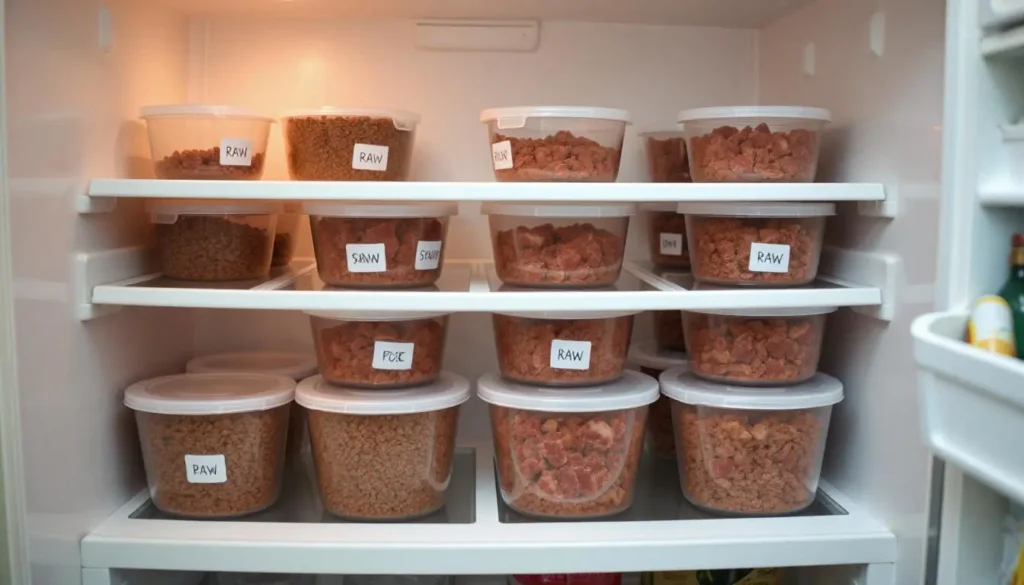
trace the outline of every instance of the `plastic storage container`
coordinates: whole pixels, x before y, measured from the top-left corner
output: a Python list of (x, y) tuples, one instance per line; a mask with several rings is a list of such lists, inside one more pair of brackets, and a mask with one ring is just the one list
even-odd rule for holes
[(685, 133), (681, 131), (654, 131), (640, 133), (639, 137), (643, 140), (648, 166), (648, 172), (649, 180), (654, 183), (686, 183), (691, 182), (691, 178), (686, 146)]
[(650, 311), (653, 327), (654, 336), (658, 347), (663, 350), (681, 352), (686, 352), (686, 344), (685, 329), (683, 323), (683, 312), (678, 310), (665, 310), (663, 311)]
[(321, 501), (327, 511), (341, 517), (365, 520), (405, 520), (430, 514), (443, 507), (453, 465), (459, 406), (469, 398), (469, 381), (446, 371), (434, 383), (412, 389), (384, 392), (373, 392), (333, 387), (317, 376), (304, 380), (298, 387), (296, 401), (307, 409), (312, 449)]
[[(649, 407), (646, 431), (646, 443), (648, 451), (657, 457), (674, 458), (676, 454), (674, 432), (672, 421), (671, 400), (663, 395)], [(657, 379), (664, 371), (674, 368), (687, 368), (687, 358), (686, 353), (661, 350), (656, 344), (650, 342), (636, 345), (630, 350), (629, 361), (632, 366), (639, 368), (641, 372)]]
[(830, 203), (703, 203), (681, 205), (681, 210), (685, 212), (689, 251), (693, 275), (698, 281), (713, 284), (770, 286), (795, 286), (811, 282), (816, 278), (823, 242), (826, 217), (835, 214), (835, 205)]
[(264, 277), (269, 272), (279, 206), (273, 203), (253, 202), (209, 202), (186, 200), (167, 200), (151, 203), (148, 208), (154, 224), (162, 271), (165, 276), (176, 279), (202, 281), (244, 280)]
[(813, 503), (818, 484), (832, 406), (843, 399), (843, 384), (830, 376), (819, 374), (803, 384), (777, 389), (751, 389), (715, 384), (698, 379), (682, 368), (665, 371), (660, 378), (662, 391), (672, 402), (680, 478), (684, 496), (693, 504), (710, 512), (734, 515), (778, 515), (798, 512)]
[(287, 267), (293, 258), (298, 239), (301, 215), (301, 204), (286, 204), (278, 217), (272, 253), (271, 268)]
[(319, 276), (325, 283), (335, 286), (377, 288), (411, 288), (431, 285), (440, 277), (449, 216), (457, 214), (458, 206), (450, 203), (373, 205), (338, 202), (311, 202), (304, 205), (304, 210), (310, 217), (310, 223)]
[(409, 176), (416, 128), (420, 116), (409, 112), (387, 109), (326, 107), (288, 112), (282, 119), (289, 172), (292, 180), (323, 181), (405, 181)]
[(505, 380), (494, 374), (485, 375), (478, 380), (479, 397), (489, 403), (498, 477), (502, 499), (512, 509), (531, 516), (559, 518), (593, 518), (621, 513), (632, 504), (642, 448), (647, 407), (658, 398), (658, 384), (654, 379), (638, 372), (628, 371), (616, 381), (583, 389), (561, 390), (525, 385)]
[(742, 106), (691, 109), (680, 112), (677, 119), (682, 125), (686, 136), (691, 175), (694, 182), (813, 182), (816, 174), (821, 143), (821, 135), (831, 116), (828, 110), (817, 108), (778, 106)]
[(629, 221), (637, 209), (632, 204), (564, 205), (501, 203), (485, 203), (481, 209), (489, 218), (496, 274), (506, 284), (529, 287), (559, 287), (572, 288), (605, 286), (616, 282), (621, 270)]
[(546, 181), (614, 182), (617, 178), (625, 129), (631, 118), (630, 112), (618, 109), (566, 106), (532, 106), (487, 109), (481, 112), (480, 120), (488, 126), (493, 167), (496, 180), (505, 182)]
[(411, 313), (352, 311), (309, 312), (320, 374), (329, 382), (344, 386), (375, 389), (393, 389), (433, 382), (441, 374), (448, 320), (448, 315), (441, 313)]
[(625, 368), (635, 312), (553, 312), (497, 313), (492, 316), (500, 371), (506, 378), (524, 383), (546, 386), (581, 386), (609, 382), (620, 376)]
[(125, 392), (124, 404), (135, 411), (150, 495), (155, 506), (166, 513), (195, 518), (222, 518), (242, 516), (265, 509), (277, 501), (282, 480), (290, 405), (294, 397), (295, 381), (289, 378), (265, 374), (224, 373), (220, 374), (181, 374), (150, 379), (132, 385)]
[(263, 174), (270, 127), (274, 120), (245, 109), (226, 106), (186, 105), (161, 105), (141, 108), (140, 115), (146, 122), (156, 178), (162, 179), (225, 180), (260, 180)]
[(686, 312), (685, 321), (691, 371), (696, 375), (712, 381), (748, 386), (764, 386), (794, 384), (810, 379), (817, 371), (824, 334), (827, 314), (835, 311), (836, 307), (697, 311)]
[(303, 575), (247, 573), (218, 573), (210, 580), (209, 585), (315, 585), (316, 575), (307, 574)]
[(648, 223), (648, 233), (651, 261), (658, 267), (689, 268), (691, 263), (686, 232), (686, 216), (677, 212), (678, 203), (665, 202), (667, 203), (647, 203), (641, 205), (641, 210), (646, 212)]

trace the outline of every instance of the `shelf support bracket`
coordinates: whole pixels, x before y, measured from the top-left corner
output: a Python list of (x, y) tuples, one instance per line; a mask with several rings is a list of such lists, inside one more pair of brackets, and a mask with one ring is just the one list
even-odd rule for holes
[(880, 292), (880, 303), (876, 305), (850, 307), (855, 312), (884, 321), (890, 322), (894, 319), (898, 302), (900, 283), (903, 277), (902, 259), (898, 255), (879, 251), (856, 251), (830, 246), (823, 248), (819, 269), (819, 279), (841, 286), (857, 285), (878, 288)]
[(123, 280), (143, 274), (152, 272), (151, 249), (145, 245), (107, 250), (78, 253), (74, 255), (72, 281), (77, 316), (82, 322), (117, 313), (122, 307), (106, 305), (96, 305), (92, 303), (93, 288), (99, 285)]

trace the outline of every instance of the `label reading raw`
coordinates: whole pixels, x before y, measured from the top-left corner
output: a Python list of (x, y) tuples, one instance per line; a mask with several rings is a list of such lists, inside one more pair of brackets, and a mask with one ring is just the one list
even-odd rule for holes
[(505, 170), (513, 168), (513, 163), (511, 142), (508, 140), (492, 144), (492, 153), (493, 165), (495, 170)]
[(253, 153), (252, 141), (248, 139), (238, 138), (222, 138), (219, 150), (219, 164), (222, 166), (251, 166)]
[(559, 340), (552, 340), (550, 356), (550, 367), (554, 369), (585, 370), (590, 369), (591, 349), (591, 342), (587, 341), (581, 341)]
[(195, 455), (185, 454), (186, 478), (189, 483), (200, 484), (225, 483), (227, 480), (226, 462), (224, 454), (208, 455)]
[(748, 270), (754, 272), (785, 273), (789, 272), (790, 249), (790, 245), (772, 244), (768, 244), (753, 242), (751, 246)]
[(660, 233), (660, 253), (663, 255), (682, 256), (683, 238), (682, 234), (674, 233)]
[(376, 244), (346, 244), (347, 265), (349, 272), (358, 273), (384, 272), (387, 270), (385, 245), (381, 243)]
[(412, 369), (413, 358), (415, 343), (409, 343), (389, 342), (383, 341), (376, 341), (374, 347), (372, 367), (379, 370), (408, 370)]
[(352, 168), (358, 170), (378, 171), (382, 172), (387, 170), (388, 160), (388, 152), (389, 148), (386, 146), (372, 145), (357, 143), (354, 146), (352, 162)]
[(440, 260), (441, 250), (441, 241), (419, 241), (417, 247), (415, 265), (415, 270), (433, 270), (438, 268)]

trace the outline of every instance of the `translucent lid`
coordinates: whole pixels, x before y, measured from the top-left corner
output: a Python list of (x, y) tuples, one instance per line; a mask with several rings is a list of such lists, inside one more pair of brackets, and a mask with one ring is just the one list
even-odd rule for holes
[(274, 123), (274, 119), (247, 108), (219, 105), (173, 104), (171, 105), (161, 105), (145, 106), (140, 109), (140, 117), (144, 119), (162, 117), (169, 117), (176, 116), (187, 117), (191, 116), (204, 117), (232, 118), (261, 120)]
[(307, 202), (303, 204), (303, 210), (306, 214), (333, 217), (374, 218), (426, 218), (445, 217), (458, 214), (458, 205), (454, 203), (411, 203), (382, 205), (325, 201)]
[(737, 217), (782, 217), (786, 218), (819, 217), (835, 215), (835, 205), (831, 203), (761, 202), (738, 202), (734, 203), (680, 203), (677, 209), (682, 214)]
[(283, 376), (254, 373), (187, 373), (160, 377), (135, 383), (125, 391), (124, 404), (134, 410), (159, 414), (188, 415), (211, 415), (263, 411), (292, 402), (296, 385), (294, 380)]
[(621, 377), (612, 382), (579, 388), (564, 389), (550, 388), (522, 384), (506, 380), (494, 373), (485, 375), (479, 379), (477, 385), (479, 397), (486, 402), (503, 407), (552, 412), (601, 412), (641, 407), (653, 403), (659, 396), (658, 383), (654, 378), (635, 371), (625, 371)]
[(325, 106), (320, 108), (298, 109), (289, 111), (280, 116), (284, 119), (308, 117), (357, 117), (390, 118), (398, 130), (411, 130), (420, 122), (420, 115), (402, 110), (381, 108), (347, 107), (335, 107)]
[(328, 383), (319, 375), (308, 378), (299, 383), (296, 393), (296, 402), (306, 408), (319, 411), (359, 415), (409, 414), (434, 411), (460, 405), (470, 397), (469, 382), (466, 378), (450, 372), (442, 372), (436, 381), (426, 385), (402, 390), (361, 390), (334, 386)]
[(526, 120), (530, 118), (577, 118), (610, 120), (631, 123), (631, 115), (629, 111), (611, 108), (574, 106), (522, 106), (516, 107), (491, 108), (483, 110), (480, 115), (480, 122), (496, 121), (498, 129), (523, 128), (526, 124)]
[(160, 216), (175, 217), (179, 215), (266, 215), (278, 213), (281, 209), (281, 204), (274, 202), (254, 201), (207, 200), (185, 199), (169, 199), (149, 202), (146, 207), (155, 223), (161, 223)]
[(770, 118), (815, 120), (825, 122), (831, 122), (831, 113), (827, 109), (811, 107), (781, 106), (738, 106), (734, 107), (713, 107), (690, 109), (680, 111), (677, 116), (677, 122), (734, 118)]
[(665, 350), (659, 349), (656, 342), (646, 342), (639, 344), (634, 344), (629, 352), (628, 361), (637, 366), (664, 371), (676, 367), (688, 367), (687, 355), (683, 352)]
[(639, 208), (644, 211), (658, 211), (678, 213), (678, 208), (679, 204), (674, 202), (651, 202), (647, 203), (642, 203)]
[(592, 218), (629, 217), (635, 215), (637, 207), (633, 204), (583, 204), (575, 205), (567, 204), (517, 203), (487, 202), (482, 205), (482, 213), (486, 215), (499, 215), (560, 218)]
[(811, 379), (803, 383), (791, 386), (768, 388), (753, 388), (708, 382), (690, 374), (687, 368), (674, 368), (662, 373), (659, 378), (663, 394), (675, 400), (686, 404), (745, 410), (793, 410), (829, 406), (840, 402), (843, 398), (843, 385), (838, 379), (821, 373), (815, 374)]
[(385, 311), (340, 310), (332, 311), (307, 311), (306, 314), (317, 317), (334, 320), (347, 321), (397, 322), (430, 319), (446, 316), (450, 314), (442, 312), (419, 312)]
[(569, 320), (594, 319), (608, 319), (636, 315), (642, 311), (633, 310), (631, 311), (545, 311), (523, 312), (506, 312), (496, 311), (495, 314), (503, 315), (512, 317), (534, 319)]
[(259, 373), (283, 376), (296, 380), (301, 380), (316, 373), (318, 367), (315, 355), (292, 352), (259, 351), (214, 354), (197, 357), (187, 362), (185, 370), (189, 373), (213, 373), (236, 372)]

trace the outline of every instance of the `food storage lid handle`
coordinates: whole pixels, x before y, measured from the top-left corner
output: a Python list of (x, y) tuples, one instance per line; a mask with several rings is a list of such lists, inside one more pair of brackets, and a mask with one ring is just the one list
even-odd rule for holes
[(508, 117), (500, 117), (496, 119), (496, 127), (501, 130), (510, 129), (520, 129), (526, 126), (527, 118), (522, 116), (512, 116)]
[(163, 213), (151, 213), (151, 222), (154, 224), (173, 224), (177, 222), (179, 217), (179, 214)]

